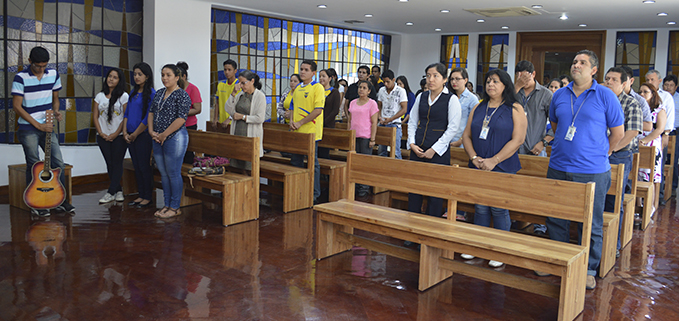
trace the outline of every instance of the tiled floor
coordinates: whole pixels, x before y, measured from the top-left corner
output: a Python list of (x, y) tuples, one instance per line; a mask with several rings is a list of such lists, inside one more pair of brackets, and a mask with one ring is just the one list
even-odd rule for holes
[[(273, 202), (274, 209), (262, 205), (260, 220), (225, 227), (221, 226), (218, 212), (199, 205), (188, 208), (179, 219), (168, 222), (153, 219), (153, 209), (139, 210), (120, 204), (98, 205), (97, 201), (106, 188), (101, 184), (74, 187), (77, 214), (73, 217), (54, 214), (48, 219), (32, 218), (28, 212), (0, 204), (0, 320), (403, 320), (556, 320), (557, 300), (457, 275), (426, 292), (417, 291), (417, 264), (359, 248), (321, 261), (314, 260), (314, 213), (310, 210), (282, 214), (280, 202)], [(679, 320), (677, 285), (679, 281), (679, 220), (674, 199), (658, 212), (649, 229), (635, 232), (631, 245), (625, 248), (614, 270), (604, 279), (599, 279), (597, 289), (588, 292), (582, 320)], [(510, 273), (536, 278), (532, 272), (512, 267), (503, 267)], [(547, 282), (558, 282), (557, 277), (546, 277)], [(478, 259), (471, 264), (486, 265), (485, 261)], [(380, 238), (398, 244), (398, 240)]]

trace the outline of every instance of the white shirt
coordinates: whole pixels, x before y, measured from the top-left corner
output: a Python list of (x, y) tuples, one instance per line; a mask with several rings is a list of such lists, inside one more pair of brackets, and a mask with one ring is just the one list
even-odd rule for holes
[[(450, 147), (449, 145), (458, 129), (460, 125), (461, 117), (461, 106), (459, 100), (456, 95), (452, 95), (448, 104), (448, 124), (444, 133), (431, 148), (441, 157)], [(416, 98), (410, 113), (408, 124), (408, 132), (407, 149), (410, 149), (410, 144), (415, 143), (415, 137), (419, 120), (419, 108), (421, 92)], [(431, 106), (440, 98), (442, 93), (448, 93), (448, 89), (444, 86), (443, 91), (432, 102), (431, 97), (429, 97), (428, 105)]]
[(658, 93), (662, 101), (662, 106), (664, 106), (667, 113), (667, 120), (666, 124), (665, 129), (671, 131), (675, 129), (674, 125), (675, 121), (675, 104), (672, 95), (665, 91), (659, 88)]
[[(401, 109), (401, 103), (405, 102), (407, 107), (408, 98), (405, 89), (395, 85), (391, 92), (387, 94), (387, 90), (386, 85), (380, 88), (377, 95), (378, 101), (382, 103), (381, 116), (382, 118), (387, 119), (392, 117), (398, 113)], [(401, 124), (401, 118), (399, 117), (393, 120), (390, 124)]]
[[(126, 92), (120, 97), (118, 99), (114, 105), (113, 110), (113, 116), (110, 123), (108, 121), (108, 116), (109, 100), (103, 92), (99, 92), (94, 99), (98, 104), (99, 115), (98, 120), (102, 133), (106, 135), (113, 134), (118, 129), (124, 118), (124, 113), (123, 106), (128, 103), (129, 96)], [(120, 134), (122, 135), (122, 130)]]

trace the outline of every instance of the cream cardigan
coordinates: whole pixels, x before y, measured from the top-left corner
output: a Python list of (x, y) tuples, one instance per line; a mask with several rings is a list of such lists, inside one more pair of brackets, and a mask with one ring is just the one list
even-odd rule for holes
[[(260, 137), (260, 143), (259, 148), (260, 150), (260, 158), (264, 154), (262, 145), (263, 133), (263, 123), (266, 117), (266, 98), (263, 92), (257, 89), (256, 88), (252, 96), (252, 102), (250, 114), (246, 116), (247, 130), (247, 137)], [(231, 115), (235, 114), (235, 108), (236, 104), (244, 92), (241, 90), (236, 96), (230, 95), (225, 104), (226, 112)], [(232, 122), (230, 130), (230, 134), (234, 135), (235, 127)]]

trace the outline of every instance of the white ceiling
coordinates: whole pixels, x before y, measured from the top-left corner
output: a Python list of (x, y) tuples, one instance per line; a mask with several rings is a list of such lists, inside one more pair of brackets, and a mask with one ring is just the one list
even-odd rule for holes
[[(501, 26), (509, 26), (509, 31), (595, 30), (610, 29), (636, 29), (679, 28), (679, 25), (667, 25), (668, 20), (679, 22), (679, 0), (658, 0), (653, 4), (645, 4), (640, 0), (510, 0), (506, 1), (498, 0), (410, 0), (404, 3), (397, 0), (204, 0), (231, 9), (325, 24), (333, 26), (392, 34), (435, 34), (435, 28), (441, 28), (443, 34), (462, 32), (502, 32)], [(524, 6), (529, 8), (533, 5), (542, 5), (543, 9), (534, 9), (542, 14), (538, 16), (495, 18), (485, 18), (462, 10), (469, 9), (511, 7)], [(361, 24), (347, 24), (344, 20), (360, 20), (366, 22)], [(570, 19), (563, 21), (558, 19), (564, 12)], [(658, 12), (667, 12), (667, 17), (657, 17)], [(484, 18), (486, 23), (476, 23), (478, 18)], [(326, 9), (316, 8), (320, 4), (328, 5)], [(448, 13), (440, 13), (443, 8), (451, 11)], [(373, 18), (366, 18), (364, 14), (373, 14)], [(406, 22), (413, 22), (414, 26), (405, 26)], [(582, 23), (588, 27), (578, 27)]]

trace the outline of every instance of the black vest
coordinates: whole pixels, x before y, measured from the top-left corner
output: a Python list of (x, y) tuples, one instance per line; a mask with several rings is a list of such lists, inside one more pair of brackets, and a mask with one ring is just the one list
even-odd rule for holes
[(419, 121), (415, 137), (415, 144), (419, 146), (425, 151), (434, 145), (443, 134), (447, 128), (448, 124), (448, 107), (449, 101), (453, 94), (449, 92), (447, 93), (441, 92), (441, 93), (438, 99), (433, 105), (429, 106), (428, 102), (429, 100), (430, 91), (421, 93), (418, 110)]

